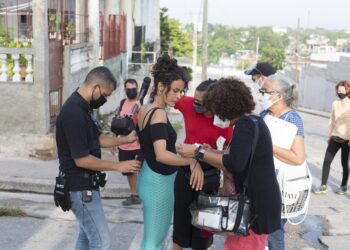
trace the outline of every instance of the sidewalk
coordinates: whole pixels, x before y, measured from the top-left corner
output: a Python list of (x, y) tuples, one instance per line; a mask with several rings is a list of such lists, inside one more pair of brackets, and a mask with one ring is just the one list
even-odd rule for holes
[[(59, 167), (58, 159), (54, 160), (44, 161), (36, 159), (15, 158), (1, 157), (0, 155), (0, 190), (11, 191), (30, 192), (34, 193), (53, 194), (55, 178), (58, 174), (58, 165)], [(102, 197), (107, 198), (120, 198), (130, 196), (129, 188), (126, 177), (119, 172), (112, 171), (108, 171), (108, 180), (106, 185), (102, 190), (101, 188)], [(169, 117), (170, 120), (173, 124), (182, 121), (182, 115), (176, 111), (174, 112), (170, 112)], [(110, 153), (109, 150), (102, 150), (102, 159), (113, 161), (117, 161), (117, 158)], [(182, 141), (184, 137), (184, 129), (182, 128), (178, 133), (178, 141)]]
[[(43, 161), (35, 159), (9, 158), (0, 157), (0, 190), (28, 192), (34, 193), (51, 194), (53, 193), (55, 178), (58, 174), (58, 160)], [(129, 188), (127, 182), (127, 178), (120, 173), (110, 171), (108, 174), (108, 180), (104, 189), (102, 189), (102, 196), (106, 198), (114, 198), (127, 197), (129, 194)], [(113, 156), (108, 151), (104, 151), (103, 154), (104, 159), (113, 160)]]

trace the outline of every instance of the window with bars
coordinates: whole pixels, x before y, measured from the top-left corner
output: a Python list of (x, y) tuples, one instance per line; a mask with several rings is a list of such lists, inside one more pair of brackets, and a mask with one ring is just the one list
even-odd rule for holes
[(48, 17), (49, 35), (49, 39), (54, 40), (61, 40), (64, 45), (69, 44), (74, 44), (86, 42), (88, 41), (89, 32), (88, 25), (88, 0), (48, 0)]
[(32, 0), (0, 0), (0, 46), (7, 47), (15, 47), (11, 42), (16, 41), (17, 44), (16, 47), (21, 47), (17, 41), (22, 41), (26, 42), (31, 41), (33, 36), (32, 7)]

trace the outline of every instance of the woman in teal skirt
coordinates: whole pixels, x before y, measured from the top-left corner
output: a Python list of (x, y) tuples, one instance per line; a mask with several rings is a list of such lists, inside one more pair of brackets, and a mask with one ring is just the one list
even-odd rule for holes
[(161, 250), (163, 242), (170, 226), (174, 204), (174, 183), (178, 167), (190, 165), (192, 174), (189, 185), (198, 190), (202, 188), (204, 179), (204, 174), (199, 164), (193, 159), (182, 158), (176, 154), (175, 146), (177, 135), (174, 129), (168, 119), (165, 107), (173, 107), (178, 100), (183, 96), (188, 85), (188, 74), (186, 68), (180, 67), (177, 63), (176, 59), (170, 58), (167, 54), (158, 59), (152, 70), (154, 81), (153, 91), (150, 95), (150, 103), (142, 107), (139, 113), (137, 128), (141, 149), (145, 157), (143, 165), (138, 178), (137, 190), (143, 203), (144, 227), (144, 233), (141, 250)]

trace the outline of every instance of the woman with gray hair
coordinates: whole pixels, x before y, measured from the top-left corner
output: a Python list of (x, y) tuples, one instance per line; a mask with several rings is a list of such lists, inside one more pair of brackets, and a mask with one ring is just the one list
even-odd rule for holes
[[(264, 117), (267, 115), (271, 115), (293, 124), (298, 128), (290, 149), (288, 149), (273, 145), (273, 153), (274, 157), (286, 164), (293, 165), (301, 165), (305, 160), (305, 155), (304, 132), (303, 122), (297, 111), (293, 109), (295, 98), (295, 85), (287, 78), (279, 74), (269, 76), (264, 82), (262, 87), (259, 91), (261, 95), (260, 103), (262, 104), (263, 110), (260, 115)], [(284, 226), (287, 220), (285, 219), (281, 219), (281, 229), (278, 230), (269, 235), (268, 244), (270, 250), (284, 250)]]

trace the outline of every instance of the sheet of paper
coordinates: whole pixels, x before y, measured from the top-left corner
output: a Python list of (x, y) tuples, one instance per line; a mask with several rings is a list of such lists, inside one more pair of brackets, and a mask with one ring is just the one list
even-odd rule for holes
[(221, 220), (221, 216), (218, 214), (213, 214), (205, 212), (199, 212), (198, 215), (198, 221), (202, 223), (202, 225), (209, 227), (215, 228), (219, 228), (220, 226)]
[(270, 115), (265, 115), (264, 120), (270, 131), (271, 136), (273, 145), (287, 149), (290, 149), (295, 138), (297, 131), (297, 126), (289, 122), (283, 120), (279, 118), (274, 117)]

